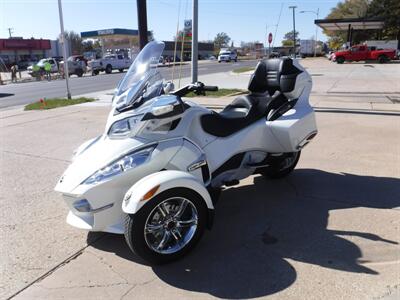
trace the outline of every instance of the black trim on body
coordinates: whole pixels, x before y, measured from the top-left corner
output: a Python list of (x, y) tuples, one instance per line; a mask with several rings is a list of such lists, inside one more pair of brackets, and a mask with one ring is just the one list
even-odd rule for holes
[(216, 178), (216, 177), (224, 172), (229, 170), (233, 170), (239, 168), (243, 160), (245, 153), (245, 152), (234, 155), (230, 158), (217, 169), (212, 173), (212, 178)]

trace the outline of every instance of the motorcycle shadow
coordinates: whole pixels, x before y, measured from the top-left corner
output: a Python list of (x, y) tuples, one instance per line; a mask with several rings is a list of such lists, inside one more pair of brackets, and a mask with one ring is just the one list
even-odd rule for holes
[[(329, 212), (333, 210), (360, 207), (368, 207), (380, 209), (400, 207), (400, 179), (332, 173), (311, 169), (299, 169), (284, 180), (266, 180), (260, 176), (254, 177), (254, 184), (247, 180), (243, 185), (225, 190), (216, 207), (216, 215), (213, 230), (207, 231), (195, 250), (179, 261), (165, 265), (152, 267), (155, 274), (166, 283), (180, 289), (210, 294), (217, 297), (235, 299), (260, 297), (270, 295), (285, 289), (296, 281), (297, 272), (287, 259), (320, 266), (326, 268), (350, 272), (377, 275), (376, 271), (362, 264), (360, 260), (362, 254), (359, 246), (340, 236), (355, 236), (374, 241), (397, 245), (396, 241), (387, 240), (369, 232), (344, 231), (327, 229)], [(112, 242), (101, 239), (92, 246), (113, 252), (126, 259), (143, 263), (130, 252), (122, 237), (114, 236)]]

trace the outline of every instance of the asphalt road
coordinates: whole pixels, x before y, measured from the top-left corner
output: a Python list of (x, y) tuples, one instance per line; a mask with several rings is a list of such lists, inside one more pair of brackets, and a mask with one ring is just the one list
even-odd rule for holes
[[(16, 84), (11, 84), (0, 86), (0, 109), (23, 105), (37, 101), (41, 98), (64, 97), (66, 94), (66, 86), (64, 80), (56, 80), (49, 82), (45, 81)], [(102, 74), (98, 76), (90, 76), (79, 78), (74, 76), (70, 80), (70, 89), (72, 95), (77, 95), (99, 91), (111, 89), (115, 87), (126, 73), (115, 72), (111, 74)], [(199, 65), (199, 75), (204, 75), (213, 73), (226, 72), (240, 67), (251, 66), (255, 66), (256, 61), (241, 61), (234, 63), (201, 62)], [(181, 74), (181, 78), (190, 77), (191, 69), (190, 63), (182, 66)], [(161, 67), (160, 71), (164, 78), (168, 80), (171, 79), (172, 68), (168, 67)], [(179, 73), (179, 67), (175, 69), (175, 79)], [(211, 82), (206, 84), (212, 85)]]

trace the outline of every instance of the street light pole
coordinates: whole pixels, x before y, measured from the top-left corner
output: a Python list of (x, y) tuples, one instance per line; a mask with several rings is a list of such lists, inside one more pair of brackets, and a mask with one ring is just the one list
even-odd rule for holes
[(60, 23), (61, 35), (61, 39), (63, 51), (63, 55), (64, 65), (63, 64), (64, 70), (64, 75), (66, 80), (67, 96), (68, 99), (71, 99), (71, 95), (69, 87), (69, 74), (67, 58), (67, 54), (65, 42), (64, 26), (63, 21), (63, 16), (61, 0), (58, 0), (59, 15)]
[(192, 66), (191, 71), (192, 79), (192, 83), (194, 83), (198, 81), (198, 0), (193, 0), (193, 4), (192, 31)]
[[(318, 27), (319, 26), (315, 25), (316, 29), (314, 45), (314, 57), (316, 57), (316, 52), (318, 37), (317, 39), (318, 35)], [(300, 13), (312, 13), (316, 14), (318, 20), (319, 18), (319, 9), (318, 7), (316, 12), (314, 11), (300, 11)]]
[(293, 42), (294, 42), (293, 46), (294, 54), (294, 59), (296, 56), (296, 37), (295, 20), (295, 9), (298, 7), (296, 6), (289, 6), (289, 9), (292, 9), (293, 15)]

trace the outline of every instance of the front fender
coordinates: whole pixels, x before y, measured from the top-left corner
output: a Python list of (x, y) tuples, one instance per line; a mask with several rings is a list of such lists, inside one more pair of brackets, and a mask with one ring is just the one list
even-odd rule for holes
[[(179, 187), (188, 188), (198, 193), (204, 200), (209, 210), (213, 210), (214, 208), (210, 195), (204, 185), (195, 177), (187, 172), (171, 170), (166, 170), (148, 175), (137, 182), (126, 192), (122, 205), (123, 212), (130, 214), (135, 214), (147, 201), (151, 201), (155, 196), (166, 190)], [(143, 200), (144, 195), (157, 186), (159, 186), (157, 190), (151, 198), (147, 200)]]

